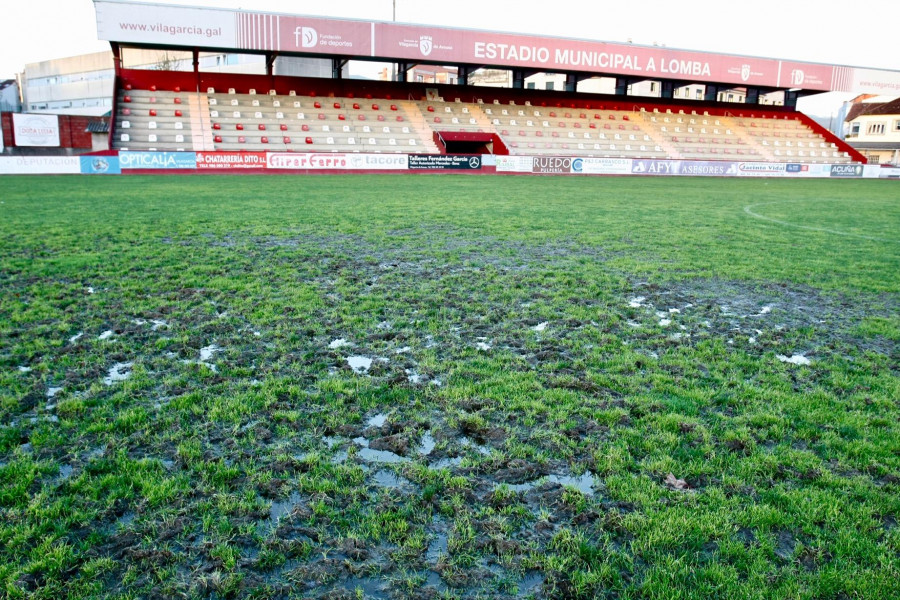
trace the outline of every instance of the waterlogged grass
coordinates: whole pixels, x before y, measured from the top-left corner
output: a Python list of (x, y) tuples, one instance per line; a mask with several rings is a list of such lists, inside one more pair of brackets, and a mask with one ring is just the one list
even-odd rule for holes
[(197, 598), (895, 598), (900, 596), (900, 351), (900, 219), (897, 182), (598, 178), (381, 177), (4, 177), (0, 217), (0, 596), (12, 598), (184, 597)]

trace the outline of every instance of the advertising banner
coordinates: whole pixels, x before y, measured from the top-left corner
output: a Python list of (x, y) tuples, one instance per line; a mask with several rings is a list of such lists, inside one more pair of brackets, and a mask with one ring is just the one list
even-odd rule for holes
[(582, 160), (571, 157), (562, 157), (536, 156), (532, 158), (532, 173), (549, 174), (572, 174), (572, 165), (574, 160)]
[(0, 174), (81, 174), (81, 164), (79, 157), (37, 156), (27, 156), (7, 157), (0, 157)]
[(863, 173), (863, 166), (859, 164), (835, 164), (830, 167), (830, 177), (847, 178), (855, 178), (862, 177)]
[(83, 174), (121, 174), (119, 159), (117, 156), (80, 156), (80, 172)]
[(620, 175), (630, 174), (632, 169), (632, 159), (610, 158), (586, 158), (582, 159), (578, 158), (573, 161), (572, 169), (574, 173)]
[(327, 153), (266, 153), (266, 166), (270, 169), (299, 170), (408, 170), (408, 156), (401, 154), (367, 154), (357, 153), (349, 154)]
[(168, 45), (225, 48), (237, 48), (237, 11), (126, 2), (108, 2), (99, 0), (94, 2), (97, 24), (97, 35), (99, 40)]
[(60, 147), (59, 117), (55, 115), (33, 114), (13, 113), (13, 125), (15, 146), (24, 147)]
[(481, 156), (461, 155), (409, 155), (409, 170), (416, 170), (422, 169), (429, 170), (474, 170), (481, 169), (482, 165), (482, 161)]
[(195, 152), (149, 152), (123, 151), (118, 154), (121, 170), (136, 169), (197, 169), (196, 156)]
[(496, 172), (521, 173), (529, 173), (532, 171), (533, 163), (532, 157), (528, 156), (498, 155), (495, 159)]
[(738, 176), (738, 163), (731, 162), (705, 161), (641, 160), (632, 160), (632, 173), (646, 175), (673, 175), (696, 176)]
[[(746, 162), (742, 162), (738, 164), (737, 172), (738, 176), (747, 177), (778, 177), (788, 175), (788, 166), (784, 163)], [(790, 165), (790, 172), (793, 173), (799, 172), (801, 165)]]
[(201, 170), (256, 169), (265, 169), (267, 165), (266, 157), (266, 153), (262, 152), (244, 152), (236, 153), (214, 152), (196, 152), (196, 163), (197, 169)]

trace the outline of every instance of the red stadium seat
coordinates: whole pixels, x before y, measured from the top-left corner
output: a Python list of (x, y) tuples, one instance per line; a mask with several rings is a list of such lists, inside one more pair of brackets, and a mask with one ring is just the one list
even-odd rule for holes
[(181, 89), (180, 86), (175, 86), (173, 90), (176, 93), (180, 93)]
[(551, 118), (555, 118), (557, 116), (555, 111), (551, 111), (549, 114), (550, 119)]
[(124, 87), (125, 90), (130, 90), (132, 89), (132, 85), (130, 84), (125, 84)]
[(157, 111), (152, 109), (149, 111), (149, 115), (152, 116), (157, 116)]
[(157, 89), (156, 85), (151, 85), (150, 87), (149, 85), (149, 90), (154, 92), (158, 90)]
[(288, 129), (287, 125), (283, 124), (281, 124), (280, 127), (281, 131), (287, 131)]
[(131, 115), (131, 111), (129, 108), (124, 108), (122, 111), (123, 116), (127, 116)]
[(152, 97), (150, 97), (149, 100), (150, 103), (156, 103), (157, 101), (156, 97), (154, 96)]
[(427, 109), (428, 112), (434, 112), (434, 107), (432, 106), (428, 106)]
[(215, 135), (214, 140), (217, 143), (221, 143), (222, 141), (222, 137), (220, 136), (216, 136)]
[(627, 121), (630, 120), (630, 119), (628, 115), (623, 115), (621, 119)]
[(314, 103), (314, 107), (318, 109), (321, 108), (321, 103), (317, 101)]
[(219, 130), (221, 129), (221, 125), (218, 123), (214, 123), (211, 127), (215, 130)]
[(390, 110), (395, 111), (399, 110), (398, 109), (397, 105), (393, 104), (390, 106)]
[(174, 99), (174, 103), (177, 104), (181, 104), (182, 102), (181, 98), (177, 97)]
[(396, 118), (397, 121), (400, 122), (404, 121), (404, 118), (402, 116), (398, 115)]
[(261, 130), (266, 130), (266, 125), (262, 123), (261, 123), (259, 124), (258, 125), (258, 129)]
[(243, 130), (244, 128), (243, 124), (239, 123), (235, 126), (237, 130)]
[(309, 125), (305, 124), (303, 124), (301, 128), (303, 132), (304, 131), (309, 131)]
[(337, 102), (333, 103), (333, 108), (338, 109), (342, 108), (341, 107), (341, 104)]
[(385, 119), (386, 118), (382, 115), (378, 115), (378, 121), (384, 121)]
[(318, 115), (318, 119), (321, 120), (325, 120), (326, 118), (326, 116), (324, 114), (320, 113)]
[(358, 120), (363, 121), (367, 120), (366, 119), (366, 116), (363, 114), (359, 114), (358, 116)]
[(353, 105), (353, 109), (358, 110), (360, 109), (360, 105), (358, 103), (354, 103)]
[(434, 120), (435, 123), (441, 123), (441, 118), (439, 117), (435, 117)]
[(178, 117), (182, 117), (183, 115), (182, 111), (180, 110), (176, 110), (175, 112), (175, 116)]
[(239, 144), (240, 143), (244, 143), (246, 142), (246, 138), (244, 136), (240, 136), (238, 139)]
[(340, 114), (339, 116), (338, 114), (338, 120), (346, 120), (346, 118), (344, 114)]
[(543, 136), (543, 131), (537, 130), (535, 133), (536, 136), (541, 137)]
[(124, 102), (126, 103), (130, 103), (132, 102), (132, 98), (130, 96), (126, 95), (125, 95), (123, 99)]
[(375, 111), (379, 110), (379, 105), (377, 104), (372, 104), (372, 110), (376, 110)]
[(306, 137), (305, 139), (305, 143), (308, 144), (313, 144), (313, 139), (310, 137)]
[(264, 144), (268, 144), (269, 140), (268, 141), (268, 137), (263, 136), (260, 141)]
[(592, 123), (589, 124), (589, 128), (594, 129), (598, 128), (597, 127), (596, 124), (592, 122)]
[(283, 143), (286, 144), (290, 144), (291, 142), (291, 138), (289, 137), (284, 137), (283, 139)]

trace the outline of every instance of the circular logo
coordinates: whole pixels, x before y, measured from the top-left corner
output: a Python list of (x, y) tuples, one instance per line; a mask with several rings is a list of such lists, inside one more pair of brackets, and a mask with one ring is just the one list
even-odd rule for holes
[(470, 158), (468, 162), (471, 169), (478, 169), (480, 166), (481, 162), (480, 157), (474, 156)]
[(572, 161), (572, 172), (579, 173), (583, 171), (583, 159), (577, 158)]

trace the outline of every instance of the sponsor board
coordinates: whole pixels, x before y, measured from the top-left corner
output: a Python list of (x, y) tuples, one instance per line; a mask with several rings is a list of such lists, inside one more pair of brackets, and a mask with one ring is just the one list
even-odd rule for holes
[(830, 177), (851, 178), (861, 177), (863, 174), (863, 166), (859, 164), (835, 164), (830, 166)]
[(682, 161), (641, 159), (632, 161), (632, 174), (649, 175), (678, 175), (681, 167)]
[(883, 167), (878, 168), (878, 178), (900, 179), (900, 167), (885, 167), (881, 166)]
[(570, 157), (533, 156), (531, 173), (550, 174), (568, 174), (572, 173), (572, 166), (574, 160), (582, 160)]
[(632, 167), (632, 159), (604, 158), (579, 158), (572, 162), (573, 173), (622, 175), (631, 173)]
[(119, 162), (121, 170), (154, 169), (164, 170), (169, 169), (193, 169), (197, 168), (195, 152), (151, 152), (121, 151), (119, 155)]
[(29, 156), (20, 156), (16, 157), (0, 157), (0, 174), (81, 174), (81, 162), (79, 157)]
[(266, 166), (270, 169), (305, 170), (406, 170), (408, 166), (408, 156), (404, 154), (366, 154), (358, 153), (348, 154), (326, 153), (267, 153), (266, 158)]
[(495, 159), (495, 164), (497, 172), (519, 173), (528, 173), (532, 172), (533, 161), (531, 156), (498, 155)]
[(13, 113), (13, 125), (15, 146), (24, 147), (60, 147), (60, 137), (59, 120), (57, 115)]
[(262, 152), (246, 152), (234, 153), (212, 152), (196, 152), (196, 165), (198, 170), (237, 169), (265, 169), (267, 165), (266, 157), (266, 153)]
[(739, 174), (738, 163), (713, 161), (684, 161), (662, 160), (642, 160), (633, 160), (631, 173), (645, 175), (672, 175), (695, 176), (735, 176)]
[(801, 165), (786, 165), (785, 163), (745, 162), (742, 162), (738, 164), (738, 175), (745, 177), (772, 177), (783, 176), (789, 172), (799, 172), (799, 169), (794, 171), (794, 167), (800, 167)]
[(481, 156), (463, 155), (419, 155), (415, 154), (408, 157), (408, 165), (410, 170), (474, 170), (481, 169), (482, 165), (482, 161)]
[(83, 174), (121, 174), (120, 164), (117, 156), (80, 156), (80, 172)]

